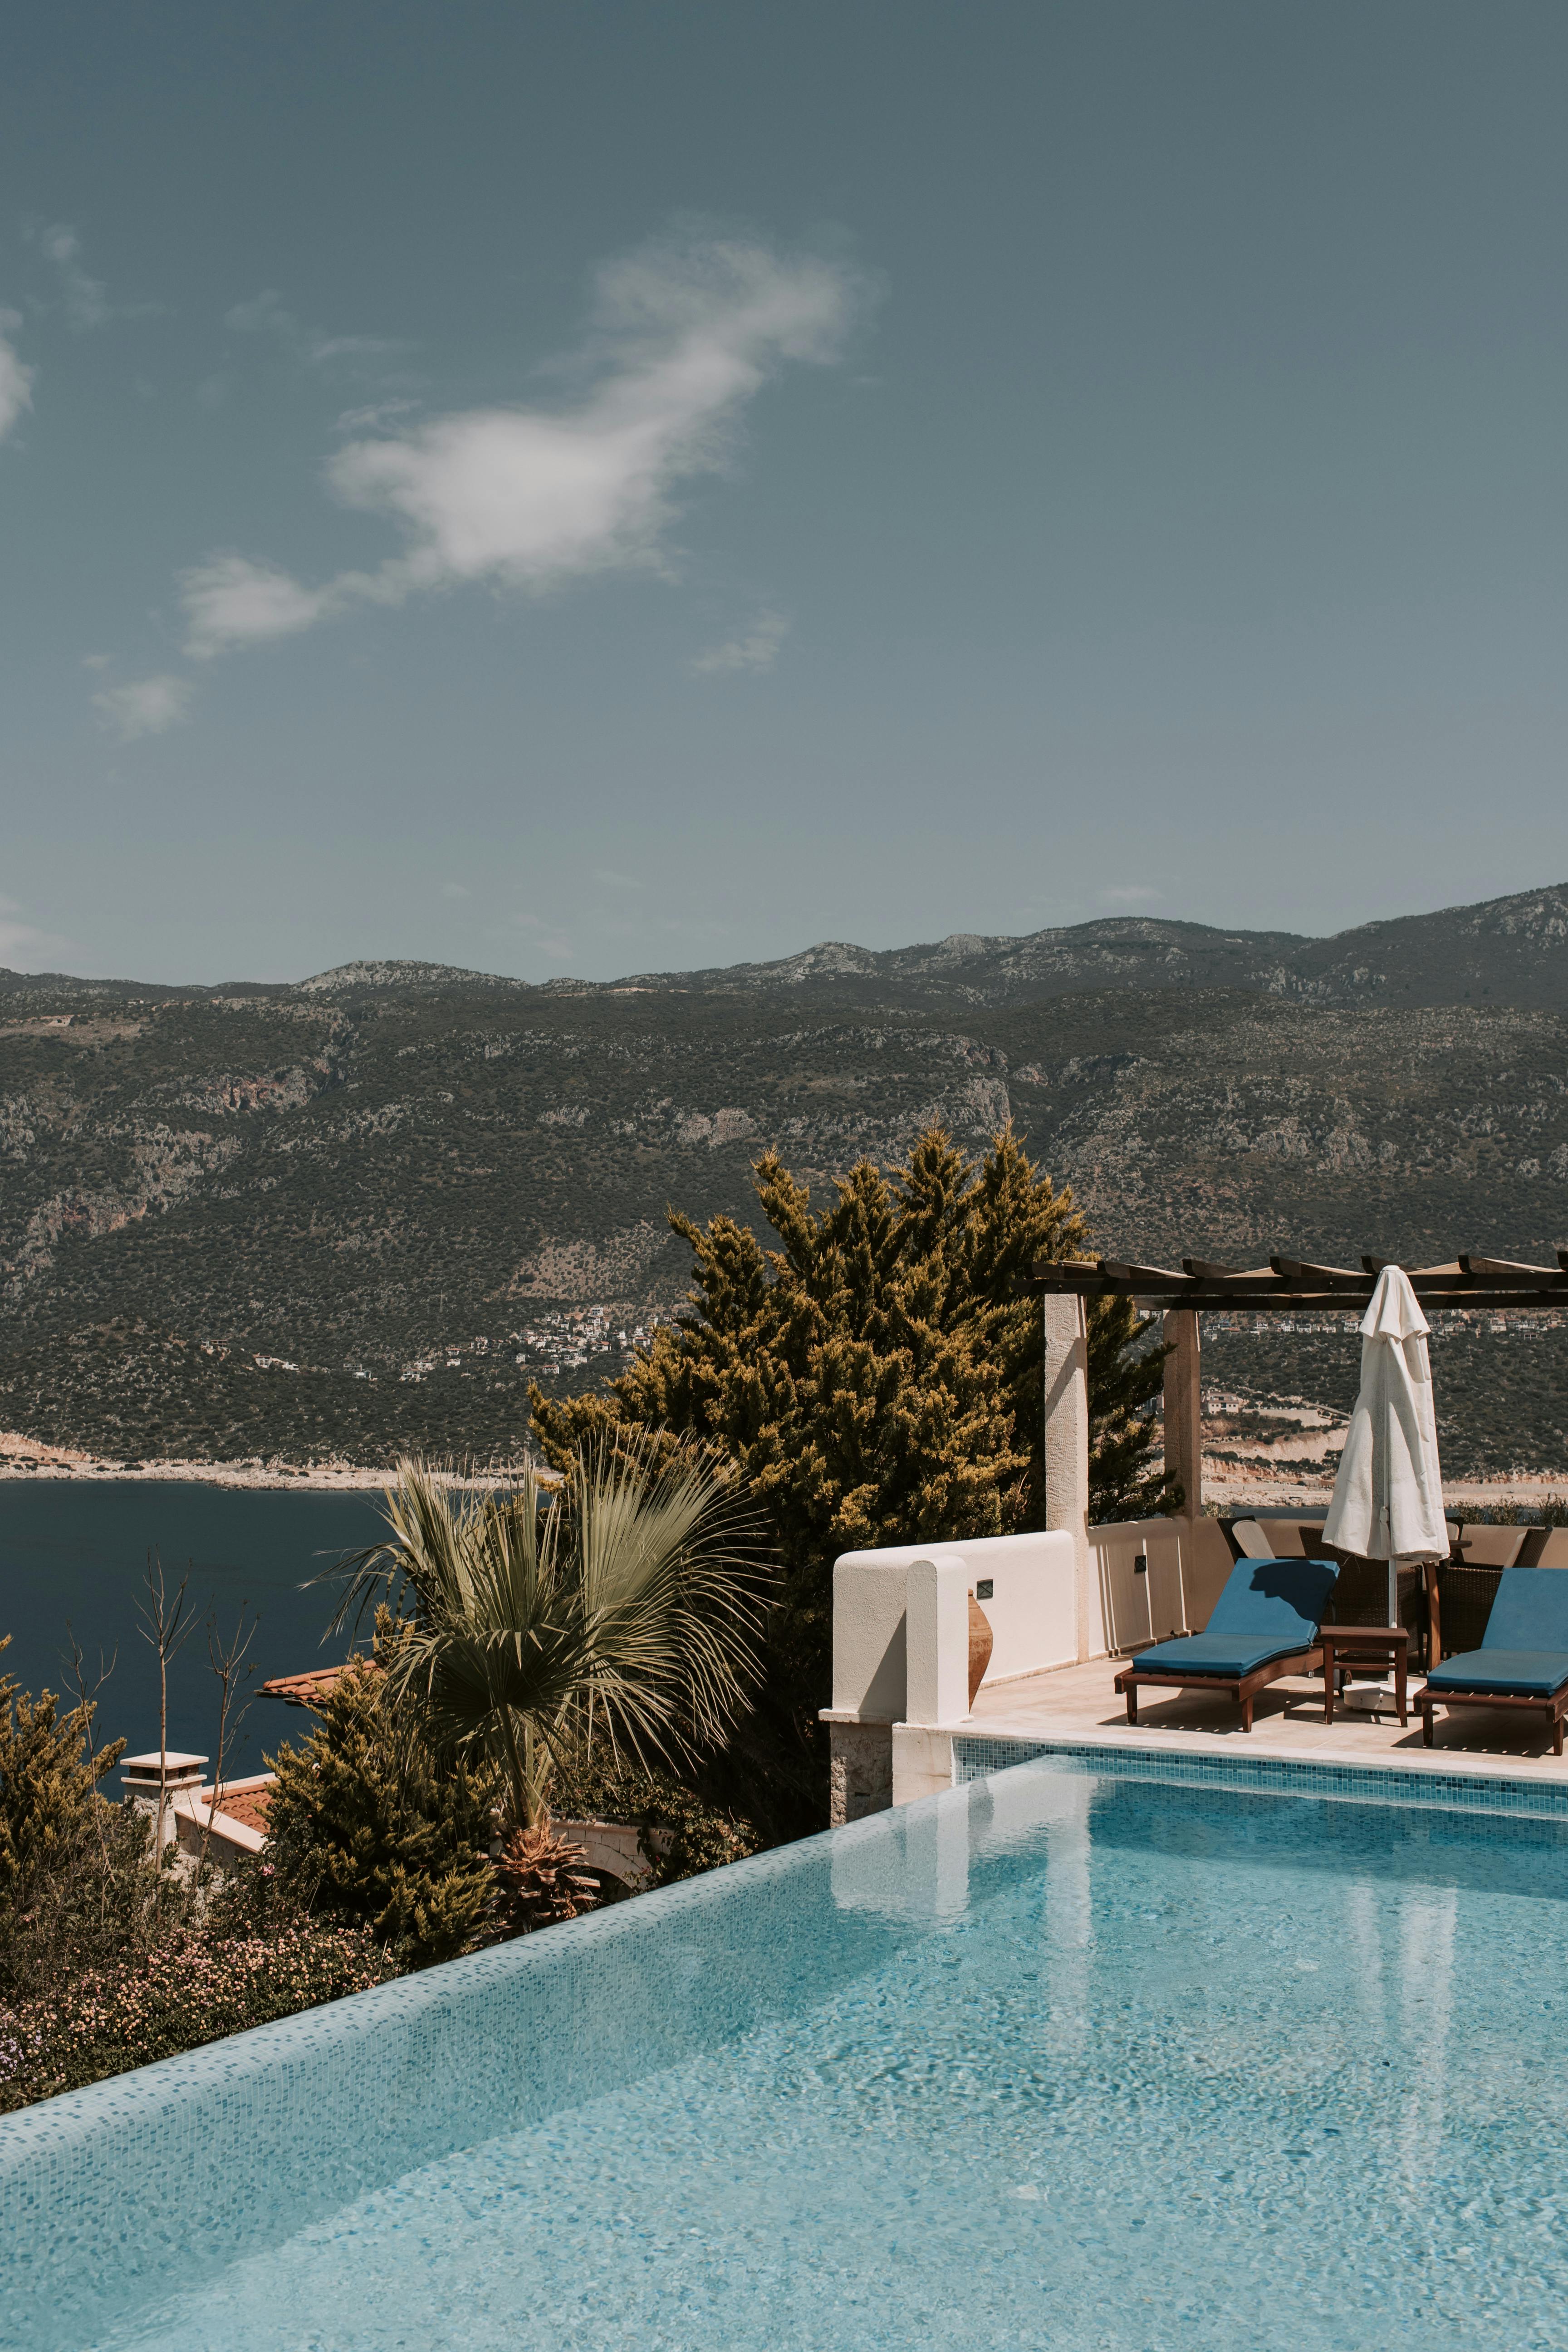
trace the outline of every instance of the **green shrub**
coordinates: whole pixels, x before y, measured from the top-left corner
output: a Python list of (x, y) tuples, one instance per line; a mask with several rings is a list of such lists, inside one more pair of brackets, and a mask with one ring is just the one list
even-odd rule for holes
[(559, 1771), (552, 1784), (551, 1801), (556, 1818), (597, 1819), (637, 1827), (652, 1885), (665, 1885), (740, 1859), (759, 1850), (764, 1841), (755, 1825), (666, 1772), (644, 1770), (629, 1760), (605, 1755), (580, 1761)]
[(306, 1747), (268, 1759), (277, 1777), (268, 1811), (268, 1857), (278, 1881), (277, 1897), (367, 1930), (405, 1967), (418, 1967), (452, 1957), (480, 1940), (493, 1900), (491, 1787), (460, 1764), (437, 1766), (417, 1705), (411, 1697), (394, 1699), (384, 1666), (401, 1637), (396, 1622), (384, 1610), (377, 1620), (376, 1660), (356, 1658), (318, 1706), (321, 1721)]
[(186, 1889), (165, 1873), (160, 1885), (153, 1869), (145, 1817), (129, 1806), (112, 1806), (99, 1794), (97, 1785), (119, 1759), (125, 1743), (118, 1740), (94, 1753), (91, 1745), (92, 1707), (74, 1706), (61, 1717), (57, 1697), (47, 1690), (36, 1698), (0, 1676), (0, 1998), (22, 1998), (57, 1983), (68, 1972), (144, 1949), (181, 1923), (190, 1907)]

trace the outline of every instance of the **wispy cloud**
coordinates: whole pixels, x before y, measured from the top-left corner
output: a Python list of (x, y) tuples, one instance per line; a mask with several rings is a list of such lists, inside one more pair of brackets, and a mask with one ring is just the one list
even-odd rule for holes
[(442, 884), (440, 895), (445, 899), (454, 901), (467, 900), (471, 895), (468, 888), (458, 882), (449, 880)]
[(616, 870), (599, 867), (593, 869), (592, 879), (601, 887), (619, 890), (639, 890), (645, 886), (638, 878), (626, 875)]
[(190, 682), (173, 676), (162, 675), (99, 691), (91, 698), (105, 725), (111, 729), (123, 743), (164, 731), (186, 719), (194, 691)]
[(772, 668), (791, 625), (786, 618), (774, 611), (760, 614), (750, 629), (694, 656), (689, 667), (698, 674), (760, 674)]
[(47, 931), (23, 919), (26, 910), (12, 898), (0, 898), (0, 966), (32, 972), (62, 966), (68, 958), (79, 957), (81, 950), (65, 936)]
[(308, 328), (284, 306), (276, 289), (268, 289), (247, 301), (231, 307), (223, 322), (233, 332), (274, 335), (300, 358), (315, 366), (337, 358), (383, 356), (405, 351), (410, 347), (401, 340), (374, 337), (331, 335)]
[(1100, 904), (1109, 907), (1136, 907), (1158, 902), (1164, 894), (1155, 887), (1135, 884), (1109, 887), (1099, 893)]
[(337, 418), (334, 430), (350, 433), (379, 429), (393, 420), (411, 414), (420, 404), (410, 398), (399, 397), (346, 410)]
[(788, 257), (759, 245), (713, 240), (658, 245), (601, 270), (591, 334), (575, 364), (589, 384), (574, 404), (551, 410), (517, 405), (457, 413), (384, 436), (350, 441), (328, 466), (328, 483), (347, 504), (387, 515), (405, 531), (406, 551), (372, 572), (344, 572), (320, 587), (304, 585), (277, 565), (234, 554), (217, 555), (183, 575), (190, 652), (203, 656), (292, 633), (358, 604), (400, 604), (412, 594), (477, 582), (542, 592), (595, 572), (672, 570), (665, 541), (679, 485), (728, 463), (741, 412), (779, 366), (790, 361), (826, 362), (836, 356), (855, 306), (856, 283), (844, 268), (813, 257)]
[(205, 658), (234, 646), (258, 643), (295, 634), (311, 625), (331, 608), (332, 589), (310, 591), (282, 570), (234, 554), (217, 556), (181, 575), (181, 594), (189, 625), (186, 652)]
[(35, 371), (22, 362), (12, 338), (24, 323), (19, 313), (0, 307), (0, 440), (5, 436), (32, 404), (31, 388)]
[(117, 304), (110, 301), (105, 282), (90, 276), (83, 267), (81, 239), (75, 228), (62, 223), (37, 231), (38, 248), (58, 272), (67, 320), (77, 332), (89, 332), (106, 326), (117, 318), (159, 316), (163, 306), (156, 303)]
[(516, 928), (529, 934), (531, 947), (547, 958), (555, 961), (569, 959), (572, 953), (571, 942), (553, 929), (542, 918), (533, 911), (514, 911), (510, 919)]
[(114, 314), (103, 282), (89, 276), (80, 263), (81, 247), (78, 232), (63, 224), (42, 230), (38, 242), (46, 258), (55, 264), (60, 274), (67, 314), (71, 325), (79, 331), (89, 331), (107, 324)]

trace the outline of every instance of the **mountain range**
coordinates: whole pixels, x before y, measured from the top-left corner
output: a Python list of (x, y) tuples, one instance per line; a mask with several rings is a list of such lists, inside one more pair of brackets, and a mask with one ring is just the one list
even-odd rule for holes
[[(1008, 1119), (1089, 1213), (1099, 1245), (1123, 1257), (1255, 1262), (1271, 1248), (1320, 1258), (1447, 1255), (1459, 1247), (1531, 1258), (1568, 1239), (1568, 885), (1315, 938), (1122, 917), (1008, 939), (965, 935), (891, 951), (828, 941), (772, 963), (543, 985), (423, 962), (358, 962), (294, 983), (189, 987), (0, 971), (0, 1426), (126, 1458), (347, 1455), (380, 1460), (400, 1444), (485, 1453), (521, 1443), (529, 1378), (563, 1387), (599, 1378), (685, 1289), (688, 1254), (667, 1229), (666, 1209), (751, 1216), (750, 1163), (769, 1142), (821, 1193), (862, 1153), (889, 1164), (934, 1119), (975, 1151)], [(1519, 1458), (1555, 1459), (1561, 1391), (1530, 1409)]]

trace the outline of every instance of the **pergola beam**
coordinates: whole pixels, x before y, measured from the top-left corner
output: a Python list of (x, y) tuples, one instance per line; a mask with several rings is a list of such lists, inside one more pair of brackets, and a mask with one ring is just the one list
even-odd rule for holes
[[(1202, 1507), (1200, 1310), (1287, 1315), (1346, 1313), (1368, 1303), (1382, 1268), (1397, 1261), (1363, 1255), (1360, 1271), (1272, 1254), (1266, 1266), (1238, 1269), (1197, 1256), (1182, 1256), (1180, 1271), (1109, 1258), (1035, 1261), (1031, 1284), (1043, 1293), (1045, 1328), (1045, 1449), (1047, 1528), (1071, 1531), (1077, 1560), (1077, 1613), (1081, 1657), (1089, 1614), (1088, 1521), (1089, 1448), (1086, 1321), (1088, 1302), (1096, 1297), (1129, 1297), (1148, 1312), (1163, 1312), (1163, 1334), (1170, 1349), (1163, 1371), (1165, 1466), (1184, 1489), (1184, 1514), (1194, 1517)], [(1555, 1268), (1466, 1253), (1438, 1265), (1405, 1268), (1418, 1300), (1432, 1307), (1524, 1311), (1560, 1308), (1568, 1303), (1568, 1249), (1557, 1249)]]
[[(1152, 1309), (1210, 1308), (1262, 1312), (1340, 1312), (1370, 1299), (1379, 1271), (1391, 1261), (1369, 1255), (1363, 1258), (1363, 1273), (1278, 1254), (1264, 1267), (1235, 1268), (1197, 1257), (1182, 1257), (1182, 1271), (1111, 1259), (1035, 1262), (1033, 1282), (1047, 1295), (1131, 1297)], [(1489, 1309), (1530, 1310), (1568, 1304), (1568, 1250), (1558, 1250), (1555, 1268), (1465, 1253), (1442, 1265), (1405, 1268), (1418, 1300), (1440, 1307), (1473, 1306)]]

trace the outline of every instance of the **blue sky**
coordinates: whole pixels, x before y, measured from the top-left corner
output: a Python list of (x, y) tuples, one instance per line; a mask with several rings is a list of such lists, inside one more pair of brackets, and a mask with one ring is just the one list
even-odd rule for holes
[(731, 962), (838, 936), (875, 946), (1136, 912), (1317, 931), (1568, 876), (1563, 779), (1568, 15), (1558, 5), (924, 5), (924, 0), (636, 5), (54, 4), (12, 16), (0, 54), (0, 962), (169, 980), (293, 977), (359, 956), (419, 956), (540, 978)]

